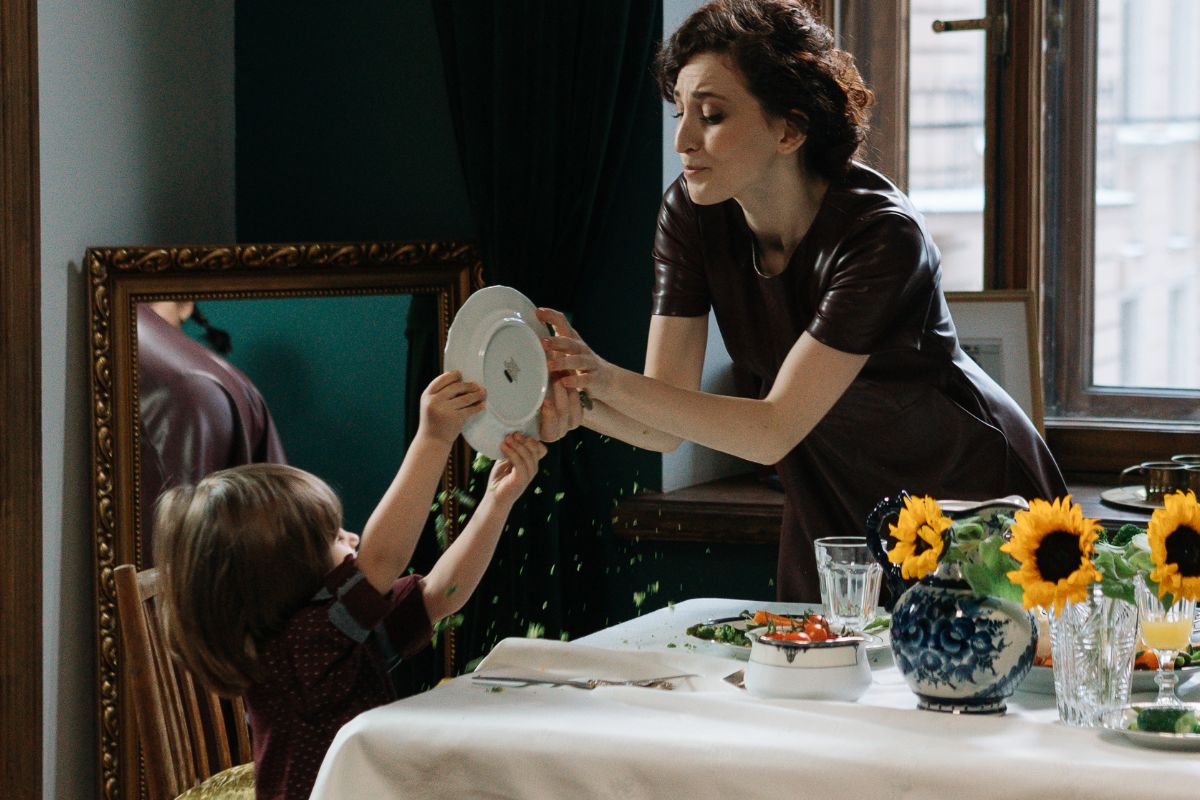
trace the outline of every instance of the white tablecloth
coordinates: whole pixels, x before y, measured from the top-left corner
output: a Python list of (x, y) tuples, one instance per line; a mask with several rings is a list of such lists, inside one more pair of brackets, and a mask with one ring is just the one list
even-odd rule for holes
[(638, 678), (685, 672), (700, 673), (669, 691), (628, 687), (489, 687), (463, 675), (430, 691), (363, 714), (342, 728), (326, 757), (312, 797), (324, 800), (357, 800), (363, 797), (430, 798), (782, 798), (925, 798), (934, 797), (1080, 799), (1200, 798), (1200, 754), (1163, 752), (1136, 747), (1114, 732), (1066, 727), (1058, 723), (1052, 697), (1017, 692), (1004, 716), (967, 717), (916, 710), (914, 697), (892, 665), (874, 669), (874, 684), (857, 704), (759, 699), (721, 679), (742, 666), (727, 646), (694, 641), (683, 632), (692, 623), (760, 607), (784, 611), (801, 607), (752, 601), (696, 599), (660, 610), (570, 643), (505, 639), (479, 667), (478, 673)]

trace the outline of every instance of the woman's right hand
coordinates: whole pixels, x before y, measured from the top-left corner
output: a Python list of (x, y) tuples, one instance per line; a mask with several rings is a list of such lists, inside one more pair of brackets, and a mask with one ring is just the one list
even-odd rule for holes
[(486, 390), (478, 384), (463, 382), (459, 371), (451, 371), (440, 375), (432, 381), (422, 394), (420, 402), (420, 428), (433, 438), (446, 443), (452, 443), (461, 432), (466, 420), (483, 409), (485, 405)]
[(552, 328), (555, 334), (543, 340), (543, 348), (547, 351), (550, 369), (561, 371), (564, 376), (562, 380), (567, 387), (589, 392), (594, 399), (602, 399), (611, 379), (612, 365), (597, 355), (586, 343), (561, 312), (547, 308), (537, 308), (537, 318)]

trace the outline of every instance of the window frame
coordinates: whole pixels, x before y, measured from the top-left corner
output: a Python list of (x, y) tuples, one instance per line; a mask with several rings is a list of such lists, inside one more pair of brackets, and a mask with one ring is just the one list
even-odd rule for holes
[(37, 84), (37, 3), (32, 0), (0, 0), (0, 152), (0, 322), (0, 384), (5, 388), (0, 401), (0, 434), (5, 442), (5, 455), (0, 461), (0, 541), (8, 557), (0, 582), (0, 635), (4, 643), (0, 658), (4, 698), (0, 705), (0, 729), (13, 734), (6, 742), (4, 775), (0, 779), (0, 795), (15, 798), (41, 798), (43, 787), (43, 610), (42, 449), (41, 420), (40, 201)]
[[(991, 18), (1007, 17), (1007, 26), (988, 29), (987, 103), (985, 110), (985, 139), (996, 144), (985, 153), (985, 183), (989, 188), (984, 214), (985, 289), (1035, 289), (1041, 278), (1043, 243), (1041, 219), (1043, 211), (1043, 118), (1040, 105), (1043, 92), (1042, 52), (1044, 0), (987, 0), (986, 12)], [(893, 179), (902, 190), (907, 190), (910, 0), (882, 3), (871, 0), (838, 0), (833, 6), (834, 25), (840, 46), (853, 54), (867, 84), (877, 92), (871, 132), (866, 145), (867, 161)]]

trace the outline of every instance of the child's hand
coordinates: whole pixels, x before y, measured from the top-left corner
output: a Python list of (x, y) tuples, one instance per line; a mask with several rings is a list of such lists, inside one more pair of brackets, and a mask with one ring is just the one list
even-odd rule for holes
[(486, 390), (476, 384), (462, 382), (459, 371), (451, 371), (440, 375), (432, 381), (422, 394), (420, 404), (420, 428), (429, 435), (443, 442), (452, 443), (462, 430), (466, 420), (483, 409)]
[(519, 433), (510, 433), (501, 443), (500, 448), (505, 458), (497, 462), (492, 470), (487, 491), (494, 496), (496, 501), (511, 506), (530, 483), (537, 473), (538, 462), (547, 452), (546, 447), (538, 440)]

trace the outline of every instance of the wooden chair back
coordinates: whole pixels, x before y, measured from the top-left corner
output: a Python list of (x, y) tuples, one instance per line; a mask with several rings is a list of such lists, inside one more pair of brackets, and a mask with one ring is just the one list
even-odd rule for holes
[(253, 759), (242, 700), (221, 698), (171, 659), (155, 605), (162, 586), (158, 568), (139, 571), (129, 563), (114, 570), (118, 620), (125, 652), (126, 685), (134, 705), (141, 754), (144, 761), (149, 800), (166, 800), (176, 797), (209, 776)]

